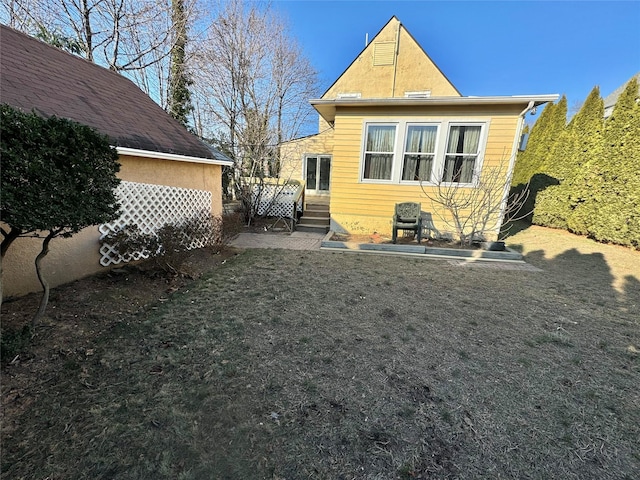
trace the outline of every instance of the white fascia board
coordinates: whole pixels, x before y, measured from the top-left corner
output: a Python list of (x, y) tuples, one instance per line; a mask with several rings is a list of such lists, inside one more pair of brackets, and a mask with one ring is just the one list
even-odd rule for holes
[(558, 100), (560, 94), (546, 94), (541, 95), (497, 96), (481, 96), (455, 97), (451, 96), (443, 97), (411, 98), (398, 97), (392, 98), (339, 99), (311, 99), (310, 103), (324, 118), (330, 121), (334, 119), (336, 107), (371, 107), (400, 106), (435, 106), (510, 105), (527, 104), (533, 101), (535, 106)]
[(329, 105), (329, 104), (354, 106), (363, 105), (375, 106), (382, 105), (427, 105), (431, 104), (440, 105), (454, 105), (465, 104), (469, 105), (482, 104), (510, 104), (527, 103), (531, 101), (544, 103), (557, 100), (560, 94), (546, 94), (544, 95), (525, 95), (503, 96), (467, 96), (463, 97), (451, 96), (412, 98), (403, 97), (385, 98), (365, 98), (355, 99), (351, 98), (333, 99), (313, 99), (309, 101), (313, 105)]
[(145, 150), (123, 147), (115, 147), (119, 155), (135, 156), (139, 157), (165, 160), (178, 161), (193, 163), (198, 163), (214, 165), (229, 166), (233, 165), (233, 161), (228, 161), (213, 159), (198, 157), (194, 157), (168, 153)]

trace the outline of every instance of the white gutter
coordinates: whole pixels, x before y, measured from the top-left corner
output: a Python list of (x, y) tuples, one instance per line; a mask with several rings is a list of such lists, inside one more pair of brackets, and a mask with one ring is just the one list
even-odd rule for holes
[(523, 111), (519, 115), (517, 127), (511, 154), (504, 188), (502, 201), (498, 224), (501, 228), (510, 192), (513, 173), (519, 145), (525, 121), (526, 114), (538, 106), (535, 101), (531, 100)]
[(502, 96), (435, 96), (423, 98), (409, 98), (405, 97), (381, 98), (335, 99), (313, 99), (309, 100), (312, 105), (317, 105), (330, 104), (354, 106), (360, 105), (379, 106), (391, 104), (404, 105), (411, 105), (434, 104), (438, 105), (473, 104), (511, 104), (522, 103), (526, 101), (534, 101), (538, 104), (558, 100), (559, 94), (544, 94), (542, 95), (524, 95)]
[(521, 136), (524, 127), (526, 114), (538, 106), (535, 101), (531, 100), (528, 104), (526, 108), (519, 114), (518, 123), (515, 136), (511, 154), (509, 166), (507, 174), (508, 183), (510, 184), (512, 176)]
[(420, 98), (408, 98), (404, 97), (386, 98), (335, 99), (313, 99), (308, 102), (328, 121), (332, 121), (337, 107), (374, 107), (439, 106), (445, 106), (498, 105), (515, 105), (533, 102), (535, 106), (555, 101), (559, 98), (559, 94), (541, 95), (503, 96), (469, 96), (465, 97), (447, 96)]
[(115, 147), (119, 155), (135, 156), (139, 157), (166, 160), (205, 164), (227, 166), (232, 166), (234, 162), (200, 157), (195, 157), (175, 154), (138, 149), (123, 147)]

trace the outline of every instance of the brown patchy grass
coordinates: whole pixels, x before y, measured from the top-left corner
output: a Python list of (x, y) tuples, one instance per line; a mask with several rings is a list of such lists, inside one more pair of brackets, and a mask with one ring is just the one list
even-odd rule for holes
[[(541, 272), (506, 270), (411, 258), (320, 252), (253, 250), (216, 262), (205, 258), (201, 264), (216, 266), (196, 282), (186, 282), (172, 295), (133, 271), (123, 279), (106, 278), (87, 291), (82, 283), (59, 290), (53, 314), (31, 347), (12, 364), (3, 366), (2, 472), (8, 478), (358, 479), (497, 478), (633, 479), (640, 475), (640, 253), (533, 226), (507, 239)], [(18, 317), (20, 300), (3, 305), (4, 316)], [(151, 292), (146, 301), (131, 299), (146, 289)], [(54, 333), (66, 329), (66, 338)]]

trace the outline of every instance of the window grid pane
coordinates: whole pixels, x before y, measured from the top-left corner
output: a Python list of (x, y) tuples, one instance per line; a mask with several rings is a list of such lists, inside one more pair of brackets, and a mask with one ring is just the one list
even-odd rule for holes
[(326, 191), (329, 190), (330, 170), (330, 158), (326, 157), (321, 157), (320, 161), (319, 176), (319, 184), (318, 189)]
[(443, 177), (443, 181), (447, 182), (472, 183), (475, 164), (476, 156), (457, 155), (447, 155), (445, 161), (445, 165)]
[(385, 154), (366, 154), (365, 159), (364, 179), (372, 179), (391, 180), (391, 170), (393, 158), (393, 155)]
[(431, 177), (431, 173), (433, 164), (434, 155), (416, 155), (408, 154), (404, 157), (402, 180), (405, 181), (429, 181)]
[(380, 125), (369, 125), (367, 132), (367, 142), (366, 151), (371, 152), (388, 153), (393, 152), (395, 136), (395, 126), (387, 125), (384, 126)]
[(405, 148), (405, 152), (403, 164), (402, 181), (429, 181), (431, 177), (438, 127), (436, 126), (423, 126), (413, 125), (408, 127)]
[(451, 126), (449, 130), (449, 138), (447, 150), (447, 154), (459, 153), (472, 154), (477, 154), (479, 145), (481, 126), (468, 126), (461, 125), (457, 126)]
[(307, 157), (306, 172), (306, 186), (307, 190), (315, 190), (317, 185), (317, 157)]
[(481, 125), (458, 125), (449, 127), (449, 135), (447, 145), (447, 153), (445, 157), (443, 177), (443, 182), (460, 183), (472, 183), (474, 170), (480, 142)]
[(390, 180), (393, 161), (394, 156), (393, 152), (394, 148), (396, 127), (392, 125), (368, 125), (367, 132), (365, 158), (363, 175), (364, 179)]

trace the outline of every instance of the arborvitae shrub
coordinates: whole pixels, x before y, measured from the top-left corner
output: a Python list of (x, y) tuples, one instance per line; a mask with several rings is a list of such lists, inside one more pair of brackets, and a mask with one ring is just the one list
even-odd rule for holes
[(519, 154), (514, 172), (514, 189), (523, 189), (527, 180), (531, 180), (529, 201), (525, 208), (534, 209), (532, 223), (590, 236), (598, 241), (615, 243), (640, 249), (640, 107), (637, 81), (634, 77), (629, 83), (617, 103), (611, 118), (603, 120), (603, 103), (597, 87), (593, 89), (580, 111), (565, 128), (558, 130), (560, 103), (547, 107), (532, 130), (526, 151)]

